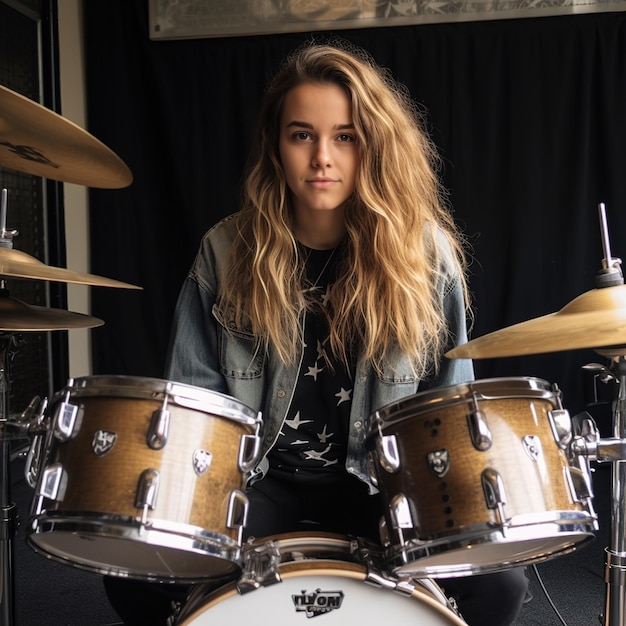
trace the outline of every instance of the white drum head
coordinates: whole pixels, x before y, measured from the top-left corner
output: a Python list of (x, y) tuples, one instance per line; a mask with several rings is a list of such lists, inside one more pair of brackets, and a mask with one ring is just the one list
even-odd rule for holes
[(365, 568), (355, 564), (317, 561), (286, 564), (281, 570), (282, 582), (259, 588), (253, 591), (240, 595), (235, 584), (230, 584), (206, 596), (201, 606), (187, 615), (184, 607), (178, 624), (182, 626), (230, 626), (249, 623), (258, 626), (294, 626), (307, 624), (310, 617), (323, 617), (322, 626), (352, 626), (380, 626), (392, 620), (394, 625), (447, 626), (466, 626), (465, 622), (443, 602), (425, 589), (415, 588), (413, 593), (396, 592), (365, 583)]

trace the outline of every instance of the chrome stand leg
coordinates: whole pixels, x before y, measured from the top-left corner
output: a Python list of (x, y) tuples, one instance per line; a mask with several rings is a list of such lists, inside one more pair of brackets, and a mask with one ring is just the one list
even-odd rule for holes
[[(626, 543), (625, 504), (626, 468), (625, 461), (619, 460), (614, 460), (612, 466), (610, 544), (606, 551), (606, 559), (605, 578), (606, 586), (605, 609), (605, 626), (624, 626), (626, 622)], [(616, 372), (619, 382), (617, 399), (614, 406), (614, 436), (622, 442), (626, 436), (626, 363), (623, 357), (619, 357), (616, 366)]]
[(626, 580), (626, 555), (618, 555), (606, 549), (606, 559), (605, 580), (607, 584), (605, 606), (605, 624), (612, 626), (624, 623), (622, 616), (626, 615), (624, 600), (625, 597), (624, 592)]
[(8, 442), (4, 439), (0, 444), (2, 458), (0, 462), (2, 470), (2, 506), (0, 510), (0, 574), (2, 578), (0, 582), (0, 624), (5, 625), (14, 624), (15, 620), (14, 608), (15, 604), (15, 593), (13, 577), (14, 557), (13, 540), (16, 527), (16, 505), (10, 502), (10, 497), (8, 492), (9, 480)]

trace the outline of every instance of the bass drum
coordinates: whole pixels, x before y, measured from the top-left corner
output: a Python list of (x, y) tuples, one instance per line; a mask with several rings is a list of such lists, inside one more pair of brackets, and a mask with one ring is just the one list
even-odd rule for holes
[(290, 626), (307, 623), (307, 619), (323, 615), (325, 625), (345, 625), (380, 626), (392, 618), (394, 625), (449, 626), (466, 626), (466, 622), (459, 615), (436, 584), (430, 580), (412, 581), (388, 578), (375, 570), (369, 549), (361, 547), (358, 540), (351, 540), (342, 535), (293, 533), (266, 538), (263, 542), (249, 543), (244, 549), (244, 573), (240, 580), (216, 589), (205, 583), (195, 587), (173, 623), (179, 626), (229, 626), (248, 623), (260, 626)]

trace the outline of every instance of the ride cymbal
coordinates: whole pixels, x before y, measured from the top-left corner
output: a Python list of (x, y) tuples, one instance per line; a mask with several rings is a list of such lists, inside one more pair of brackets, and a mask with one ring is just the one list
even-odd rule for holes
[(127, 165), (110, 149), (86, 131), (54, 112), (31, 100), (5, 87), (0, 85), (0, 166), (55, 180), (98, 188), (123, 188), (131, 184), (133, 177)]
[(519, 323), (472, 340), (447, 352), (445, 356), (452, 358), (484, 358), (518, 356), (554, 352), (577, 349), (592, 349), (626, 345), (626, 285), (620, 285), (591, 290), (577, 297), (559, 311), (542, 317)]
[(83, 328), (91, 328), (103, 325), (104, 321), (98, 318), (74, 312), (31, 305), (27, 304), (20, 300), (7, 296), (0, 296), (0, 330), (20, 332), (29, 331), (41, 331), (64, 330)]
[(0, 276), (31, 279), (36, 279), (79, 284), (130, 289), (142, 289), (141, 287), (115, 280), (53, 266), (48, 266), (35, 258), (21, 251), (12, 248), (0, 247)]

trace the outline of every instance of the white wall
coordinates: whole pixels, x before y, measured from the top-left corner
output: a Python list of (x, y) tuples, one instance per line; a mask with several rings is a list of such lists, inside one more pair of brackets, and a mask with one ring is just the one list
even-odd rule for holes
[[(82, 23), (82, 0), (58, 0), (58, 13), (61, 102), (61, 115), (81, 127), (86, 128)], [(89, 272), (88, 192), (86, 187), (65, 183), (64, 187), (65, 209), (65, 222), (67, 257), (67, 268), (75, 271)], [(69, 330), (69, 377), (76, 377), (90, 375), (92, 371), (90, 333), (89, 329)], [(68, 310), (76, 312), (90, 314), (90, 290), (98, 287), (68, 284)]]

